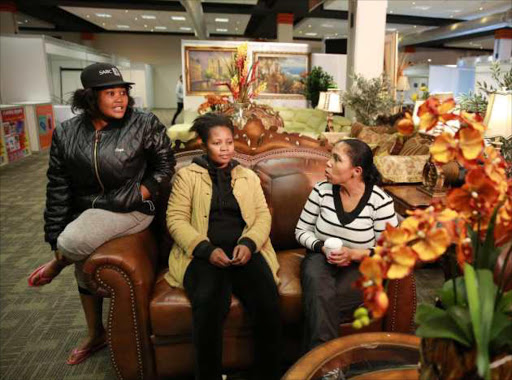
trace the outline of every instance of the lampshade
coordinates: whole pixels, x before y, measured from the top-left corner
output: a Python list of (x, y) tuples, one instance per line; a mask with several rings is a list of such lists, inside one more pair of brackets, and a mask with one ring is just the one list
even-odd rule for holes
[(485, 136), (490, 138), (492, 137), (501, 136), (507, 138), (512, 135), (512, 91), (506, 91), (502, 92), (490, 93), (487, 111), (485, 116), (484, 123), (487, 127)]
[(397, 86), (397, 90), (400, 91), (408, 91), (410, 88), (409, 84), (408, 77), (404, 75), (403, 75), (398, 78)]
[(342, 112), (342, 107), (341, 96), (338, 90), (329, 90), (326, 92), (320, 92), (319, 102), (316, 108), (322, 110), (329, 112), (338, 113)]

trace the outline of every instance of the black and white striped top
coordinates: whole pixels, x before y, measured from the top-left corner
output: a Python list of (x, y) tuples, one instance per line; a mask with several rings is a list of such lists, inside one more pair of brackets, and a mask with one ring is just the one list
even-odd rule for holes
[(325, 240), (330, 237), (336, 237), (342, 239), (345, 247), (364, 249), (374, 247), (379, 236), (385, 229), (387, 222), (396, 227), (398, 223), (392, 198), (377, 186), (367, 187), (359, 203), (352, 212), (344, 212), (339, 192), (339, 186), (324, 181), (316, 184), (311, 192), (298, 221), (295, 231), (295, 235), (298, 242), (311, 251), (321, 252), (321, 248)]

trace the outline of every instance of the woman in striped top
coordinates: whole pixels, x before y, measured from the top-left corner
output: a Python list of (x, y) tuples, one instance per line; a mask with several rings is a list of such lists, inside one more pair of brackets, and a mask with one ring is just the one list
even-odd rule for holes
[[(362, 293), (351, 286), (359, 276), (358, 263), (366, 256), (371, 255), (378, 238), (388, 223), (394, 226), (398, 223), (391, 197), (378, 187), (381, 177), (373, 162), (373, 155), (368, 145), (358, 139), (340, 141), (335, 145), (325, 171), (326, 180), (315, 185), (305, 205), (297, 224), (295, 232), (297, 241), (308, 249), (301, 267), (301, 277), (305, 318), (305, 349), (309, 350), (320, 344), (337, 337), (339, 324), (346, 320), (350, 319), (352, 311), (362, 303)], [(323, 243), (330, 236), (343, 240), (343, 248), (334, 251), (327, 257), (324, 253)]]

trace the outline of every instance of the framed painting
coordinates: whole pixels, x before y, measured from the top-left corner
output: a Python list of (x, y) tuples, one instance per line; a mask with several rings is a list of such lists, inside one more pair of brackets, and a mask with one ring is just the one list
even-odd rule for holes
[(309, 71), (310, 61), (310, 57), (309, 53), (292, 53), (270, 52), (253, 52), (253, 62), (258, 61), (257, 74), (257, 79), (258, 83), (266, 82), (266, 89), (257, 96), (260, 98), (271, 98), (300, 99), (305, 99), (303, 78)]
[(206, 47), (185, 46), (185, 75), (186, 91), (187, 95), (205, 95), (214, 93), (217, 94), (231, 94), (226, 86), (218, 86), (216, 83), (230, 80), (229, 68), (233, 55), (236, 51), (236, 48), (216, 47), (204, 46)]

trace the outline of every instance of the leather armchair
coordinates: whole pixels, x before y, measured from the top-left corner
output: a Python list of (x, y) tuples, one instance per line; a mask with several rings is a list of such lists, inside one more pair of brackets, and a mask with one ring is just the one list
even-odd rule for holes
[[(193, 373), (193, 346), (191, 336), (191, 307), (183, 290), (170, 287), (163, 278), (172, 241), (166, 231), (163, 218), (165, 207), (163, 202), (151, 228), (140, 233), (112, 240), (99, 248), (86, 262), (84, 270), (89, 277), (91, 286), (99, 294), (111, 297), (107, 328), (111, 362), (119, 379), (161, 379)], [(315, 183), (323, 178), (326, 160), (330, 157), (326, 151), (298, 147), (278, 149), (254, 155), (237, 154), (236, 158), (244, 165), (250, 167), (259, 175), (268, 204), (273, 216), (271, 238), (279, 258), (281, 283), (279, 287), (284, 336), (284, 357), (290, 364), (299, 358), (302, 329), (302, 312), (299, 267), (305, 251), (295, 240), (294, 228), (306, 199)], [(252, 348), (250, 323), (239, 301), (233, 297), (230, 311), (225, 321), (223, 366), (228, 370), (250, 367), (252, 360)], [(412, 332), (416, 302), (415, 276), (411, 275), (403, 280), (391, 281), (389, 285), (390, 306), (388, 314), (383, 319), (374, 321), (362, 331), (381, 331)], [(177, 154), (178, 166), (185, 165), (200, 151)], [(348, 321), (340, 325), (340, 334), (356, 334)]]

